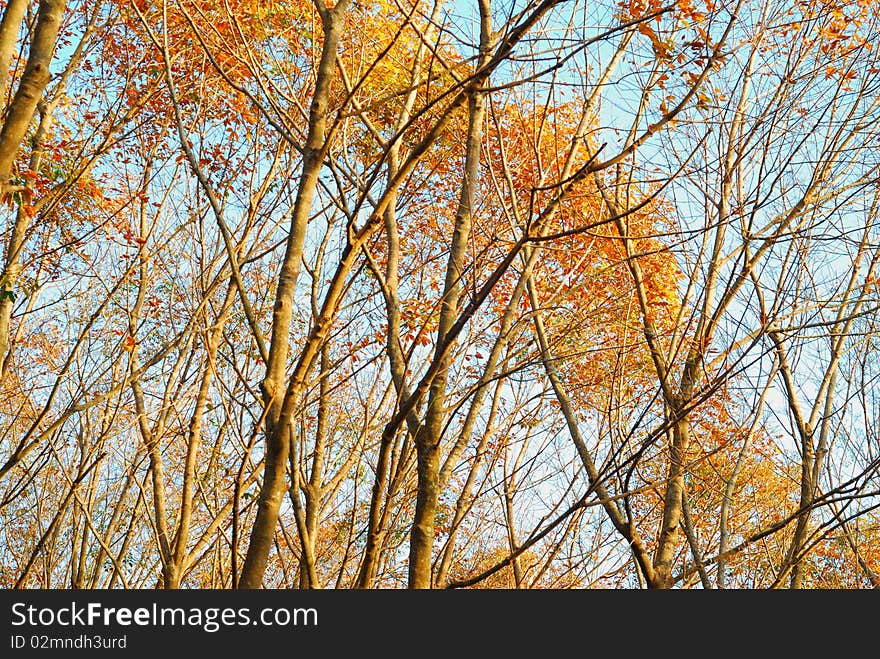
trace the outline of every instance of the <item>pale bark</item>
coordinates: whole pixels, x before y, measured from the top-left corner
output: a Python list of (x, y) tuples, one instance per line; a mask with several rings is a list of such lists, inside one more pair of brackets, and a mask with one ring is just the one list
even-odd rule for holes
[[(21, 270), (19, 256), (29, 221), (29, 215), (21, 207), (25, 202), (26, 191), (24, 186), (12, 186), (11, 180), (21, 144), (30, 126), (39, 103), (51, 78), (50, 65), (67, 0), (41, 0), (26, 66), (13, 99), (6, 113), (0, 136), (0, 200), (6, 199), (16, 187), (21, 199), (12, 231), (6, 247), (4, 267), (0, 279), (0, 381), (6, 368), (11, 316), (15, 299), (15, 289)], [(7, 6), (0, 29), (0, 77), (5, 83), (10, 59), (21, 16), (28, 2), (14, 1)], [(39, 148), (51, 123), (51, 110), (44, 110), (35, 143)], [(38, 147), (29, 165), (34, 170), (39, 164)]]
[[(440, 493), (440, 451), (446, 415), (446, 388), (451, 357), (445, 339), (459, 315), (459, 301), (472, 219), (480, 177), (481, 147), (485, 114), (485, 95), (478, 86), (469, 91), (468, 104), (468, 124), (463, 178), (449, 252), (437, 331), (437, 348), (434, 359), (438, 366), (436, 374), (431, 383), (424, 422), (416, 436), (418, 486), (415, 512), (410, 538), (409, 565), (409, 587), (416, 589), (432, 588), (432, 558), (437, 506)], [(478, 70), (488, 63), (492, 46), (491, 14), (488, 0), (480, 0), (480, 53), (477, 66)]]
[[(36, 109), (51, 78), (50, 69), (51, 61), (67, 0), (41, 0), (39, 5), (33, 39), (30, 46), (27, 64), (14, 97), (8, 109), (3, 127), (0, 131), (0, 194), (5, 196), (9, 193), (10, 181), (18, 151), (30, 125)], [(5, 79), (6, 72), (0, 71)]]
[(264, 476), (258, 500), (258, 512), (252, 528), (248, 549), (239, 583), (240, 588), (259, 588), (273, 542), (281, 502), (286, 489), (286, 473), (291, 441), (289, 424), (282, 421), (282, 407), (285, 397), (287, 360), (290, 353), (290, 328), (293, 312), (293, 298), (300, 272), (306, 232), (324, 156), (327, 115), (339, 40), (343, 26), (347, 0), (341, 0), (330, 10), (324, 8), (320, 11), (324, 33), (324, 38), (310, 110), (308, 134), (303, 150), (302, 170), (284, 256), (278, 278), (272, 322), (272, 330), (265, 378), (262, 384), (264, 403), (268, 410), (266, 417), (266, 444)]
[(2, 20), (0, 20), (0, 103), (4, 103), (10, 80), (10, 67), (17, 43), (18, 35), (25, 12), (29, 3), (28, 0), (9, 0), (4, 10)]
[[(387, 185), (389, 189), (388, 203), (382, 217), (387, 238), (387, 259), (382, 290), (385, 300), (388, 325), (386, 345), (390, 372), (393, 384), (400, 400), (412, 396), (406, 381), (406, 361), (400, 341), (401, 331), (401, 315), (399, 295), (399, 279), (400, 245), (397, 212), (398, 195), (396, 187), (392, 185), (399, 173), (401, 140), (395, 140), (388, 146), (387, 161)], [(389, 466), (389, 453), (392, 448), (390, 441), (381, 441), (377, 473), (372, 492), (368, 518), (367, 541), (357, 580), (358, 588), (367, 588), (374, 581), (384, 535), (380, 522), (383, 517), (380, 508), (387, 478), (386, 472)], [(434, 30), (430, 29), (417, 48), (410, 74), (410, 89), (396, 122), (394, 134), (400, 134), (410, 121), (418, 91), (418, 84), (422, 74), (422, 63), (430, 37)], [(418, 417), (414, 411), (407, 415), (407, 427), (412, 438), (417, 435), (420, 425)], [(443, 3), (437, 0), (431, 15), (431, 24), (435, 22)]]

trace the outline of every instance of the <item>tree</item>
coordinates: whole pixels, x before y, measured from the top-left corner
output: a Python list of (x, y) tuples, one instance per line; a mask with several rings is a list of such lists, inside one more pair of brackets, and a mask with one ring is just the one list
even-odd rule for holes
[(5, 75), (0, 150), (4, 254), (0, 296), (0, 580), (8, 587), (660, 588), (875, 587), (878, 575), (876, 390), (877, 252), (877, 20), (867, 3), (802, 0), (772, 6), (755, 2), (527, 0), (447, 4), (417, 0), (352, 3), (176, 0), (30, 3), (8, 0), (0, 24), (0, 67)]

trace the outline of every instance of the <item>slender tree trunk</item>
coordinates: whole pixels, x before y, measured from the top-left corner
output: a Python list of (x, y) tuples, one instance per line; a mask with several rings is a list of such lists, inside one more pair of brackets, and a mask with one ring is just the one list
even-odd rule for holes
[[(8, 192), (10, 179), (19, 148), (28, 130), (38, 103), (42, 99), (43, 93), (51, 78), (50, 65), (67, 0), (41, 0), (39, 5), (33, 39), (29, 50), (28, 62), (15, 95), (9, 108), (0, 135), (0, 192), (4, 197)], [(16, 6), (9, 6), (6, 11), (16, 11)], [(0, 70), (0, 76), (6, 78), (6, 71)], [(4, 44), (0, 44), (0, 49), (6, 49)], [(0, 58), (5, 54), (0, 50)]]
[[(400, 246), (397, 213), (398, 194), (392, 183), (399, 173), (401, 140), (395, 140), (389, 148), (387, 158), (387, 184), (389, 188), (388, 205), (382, 216), (387, 239), (387, 259), (383, 292), (385, 300), (388, 325), (386, 345), (391, 378), (399, 399), (408, 399), (411, 394), (406, 382), (406, 362), (400, 342), (401, 316), (399, 293), (399, 276)], [(379, 524), (383, 516), (380, 509), (387, 480), (386, 474), (392, 442), (383, 440), (380, 445), (377, 471), (371, 496), (366, 545), (356, 583), (356, 588), (368, 588), (375, 577), (384, 532)], [(415, 55), (410, 76), (410, 91), (406, 98), (395, 125), (395, 134), (400, 133), (408, 123), (416, 100), (428, 35), (420, 44)], [(412, 411), (406, 419), (409, 432), (413, 437), (417, 435), (420, 423), (416, 413)], [(432, 24), (438, 15), (443, 2), (437, 1), (432, 14)]]
[[(302, 551), (300, 559), (300, 588), (320, 588), (317, 572), (315, 550), (317, 544), (318, 522), (323, 494), (322, 482), (325, 450), (328, 437), (330, 386), (329, 380), (330, 370), (330, 361), (329, 344), (325, 343), (321, 350), (317, 423), (311, 470), (308, 482), (300, 483), (298, 472), (300, 459), (295, 460), (291, 451), (291, 471), (293, 475), (290, 495), (295, 507), (300, 509), (296, 511)], [(299, 490), (305, 495), (305, 505), (300, 508)]]
[[(4, 199), (14, 190), (10, 182), (20, 146), (32, 121), (36, 109), (50, 80), (50, 65), (67, 0), (42, 0), (39, 6), (33, 40), (30, 47), (28, 62), (15, 95), (8, 109), (0, 135), (0, 200)], [(14, 289), (21, 271), (19, 256), (29, 218), (19, 203), (13, 228), (6, 248), (5, 261), (0, 280), (0, 380), (5, 366), (9, 342), (10, 321), (15, 299)], [(15, 0), (6, 7), (0, 29), (0, 78), (5, 88), (10, 61), (22, 15), (28, 3)], [(47, 114), (43, 113), (43, 124), (47, 121)]]
[(28, 0), (10, 0), (7, 4), (0, 22), (0, 104), (4, 104), (9, 84), (9, 75), (12, 58), (16, 49), (18, 35), (25, 12), (29, 3)]
[(183, 484), (178, 522), (172, 546), (173, 579), (165, 584), (166, 589), (179, 589), (186, 567), (187, 555), (186, 551), (191, 528), (197, 470), (197, 463), (202, 437), (202, 428), (210, 389), (213, 379), (217, 355), (223, 331), (231, 311), (235, 293), (235, 283), (230, 282), (218, 317), (207, 334), (205, 363), (188, 432)]
[(240, 588), (259, 588), (274, 540), (281, 502), (286, 491), (286, 473), (291, 441), (290, 428), (280, 422), (285, 391), (290, 329), (293, 311), (293, 298), (300, 272), (306, 233), (323, 158), (328, 105), (339, 40), (344, 22), (343, 15), (348, 2), (341, 0), (330, 10), (321, 10), (324, 38), (315, 87), (310, 109), (308, 135), (303, 151), (302, 171), (291, 221), (291, 228), (276, 290), (271, 339), (266, 377), (262, 385), (264, 403), (269, 409), (266, 419), (266, 443), (264, 477), (258, 500), (258, 507), (239, 584)]
[[(547, 339), (542, 314), (536, 313), (534, 317), (534, 326), (544, 368), (560, 406), (570, 436), (586, 472), (590, 487), (596, 494), (613, 525), (624, 540), (628, 543), (641, 574), (650, 586), (657, 582), (654, 567), (649, 554), (641, 538), (609, 492), (595, 463), (594, 457), (580, 431), (576, 413), (558, 370)], [(538, 309), (538, 301), (533, 282), (529, 279), (529, 296), (533, 308)]]
[[(450, 360), (448, 348), (444, 339), (458, 317), (462, 277), (479, 177), (485, 106), (484, 92), (477, 88), (470, 91), (468, 100), (469, 116), (464, 173), (447, 268), (437, 333), (437, 352), (434, 359), (440, 362), (440, 367), (431, 384), (425, 420), (416, 437), (418, 486), (414, 519), (410, 537), (409, 568), (409, 587), (415, 589), (432, 588), (432, 554), (435, 531), (435, 520), (440, 492), (440, 449), (446, 414), (446, 390)], [(480, 1), (481, 22), (480, 53), (478, 69), (488, 61), (491, 45), (491, 27), (488, 0)]]

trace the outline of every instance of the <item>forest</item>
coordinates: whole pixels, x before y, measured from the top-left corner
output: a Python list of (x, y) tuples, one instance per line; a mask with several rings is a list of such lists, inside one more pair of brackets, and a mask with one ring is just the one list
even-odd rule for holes
[(880, 586), (880, 12), (870, 0), (23, 0), (0, 0), (0, 589), (868, 589)]

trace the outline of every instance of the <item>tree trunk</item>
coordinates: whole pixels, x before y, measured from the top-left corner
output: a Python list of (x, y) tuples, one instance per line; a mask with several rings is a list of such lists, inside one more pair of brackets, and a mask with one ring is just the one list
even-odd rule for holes
[[(20, 146), (32, 121), (36, 109), (50, 80), (50, 65), (67, 0), (41, 0), (39, 7), (33, 40), (30, 47), (28, 62), (15, 95), (8, 109), (0, 135), (0, 201), (4, 201), (14, 188), (10, 182)], [(7, 245), (5, 262), (0, 281), (0, 370), (2, 370), (8, 349), (10, 321), (15, 298), (14, 289), (20, 273), (19, 253), (22, 245), (27, 224), (27, 216), (19, 206), (14, 227)], [(0, 77), (5, 87), (12, 50), (15, 44), (15, 37), (27, 2), (14, 1), (7, 5), (0, 28)]]
[[(434, 358), (441, 365), (431, 384), (425, 422), (416, 435), (418, 487), (414, 520), (411, 532), (409, 560), (409, 587), (415, 589), (431, 588), (432, 583), (431, 567), (436, 514), (440, 491), (439, 482), (440, 460), (439, 456), (443, 428), (446, 416), (446, 389), (450, 360), (445, 338), (458, 317), (462, 277), (478, 183), (485, 110), (484, 92), (473, 88), (468, 97), (469, 117), (464, 172), (446, 274), (437, 333), (437, 349)], [(479, 68), (488, 60), (492, 34), (487, 1), (479, 3), (482, 17)]]
[(258, 507), (239, 584), (240, 588), (260, 588), (270, 551), (273, 545), (281, 502), (286, 491), (286, 471), (290, 447), (290, 429), (279, 422), (285, 389), (290, 327), (293, 311), (293, 298), (300, 272), (306, 231), (322, 165), (327, 113), (339, 39), (343, 23), (342, 18), (347, 2), (343, 0), (332, 9), (322, 11), (324, 39), (315, 88), (310, 109), (308, 135), (303, 151), (302, 171), (291, 221), (291, 227), (277, 285), (266, 377), (262, 385), (264, 402), (268, 409), (266, 417), (266, 444), (264, 477), (258, 500)]

